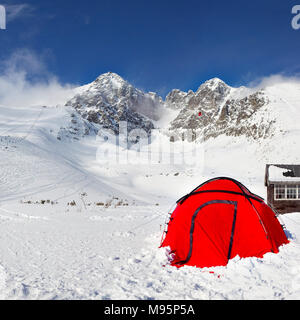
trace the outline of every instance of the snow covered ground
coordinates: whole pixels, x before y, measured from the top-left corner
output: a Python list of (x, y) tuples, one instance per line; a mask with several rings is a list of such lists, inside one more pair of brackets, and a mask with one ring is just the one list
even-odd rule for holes
[[(65, 108), (54, 107), (8, 108), (0, 106), (0, 298), (5, 299), (254, 299), (300, 299), (300, 213), (287, 214), (279, 218), (285, 223), (290, 243), (280, 248), (279, 254), (267, 253), (263, 259), (252, 258), (231, 260), (228, 266), (205, 269), (186, 267), (179, 269), (168, 266), (165, 249), (158, 249), (168, 211), (176, 200), (207, 179), (218, 176), (229, 176), (239, 180), (255, 193), (265, 197), (264, 172), (266, 163), (286, 162), (287, 153), (291, 162), (300, 162), (298, 127), (290, 125), (290, 130), (282, 137), (274, 136), (272, 140), (252, 143), (241, 137), (234, 138), (221, 136), (198, 146), (202, 159), (195, 164), (118, 164), (112, 162), (106, 165), (97, 162), (98, 139), (91, 136), (78, 141), (56, 140), (61, 126), (68, 122), (70, 115)], [(275, 99), (278, 92), (270, 90)], [(168, 154), (167, 146), (163, 145), (164, 152)], [(286, 101), (286, 105), (295, 103)]]
[(279, 254), (267, 253), (263, 259), (253, 258), (241, 259), (235, 258), (225, 267), (202, 269), (190, 267), (177, 268), (166, 266), (167, 261), (164, 249), (158, 249), (162, 228), (167, 210), (166, 206), (141, 205), (112, 208), (89, 207), (85, 210), (82, 205), (71, 207), (64, 205), (38, 204), (34, 205), (14, 203), (0, 205), (0, 276), (1, 298), (8, 299), (299, 299), (300, 293), (300, 242), (300, 213), (289, 214), (283, 217), (291, 243), (281, 248)]

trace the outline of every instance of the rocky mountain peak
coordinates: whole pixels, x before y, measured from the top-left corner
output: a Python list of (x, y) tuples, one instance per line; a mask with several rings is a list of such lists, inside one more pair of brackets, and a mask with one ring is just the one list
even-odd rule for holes
[(88, 85), (81, 87), (73, 98), (66, 103), (66, 106), (71, 106), (85, 119), (92, 123), (96, 124), (103, 128), (112, 130), (117, 134), (120, 121), (127, 121), (129, 130), (137, 128), (143, 129), (147, 132), (154, 128), (152, 120), (157, 120), (161, 108), (162, 100), (159, 96), (153, 93), (146, 93), (136, 88), (117, 74), (109, 72), (99, 76), (96, 80)]
[(154, 92), (146, 93), (136, 88), (117, 74), (109, 72), (99, 76), (94, 82), (80, 88), (77, 94), (65, 105), (74, 108), (83, 119), (99, 128), (108, 129), (118, 133), (120, 121), (126, 121), (128, 125), (128, 130), (139, 128), (149, 133), (154, 127), (154, 122), (158, 120), (165, 107), (178, 111), (177, 115), (170, 123), (167, 131), (171, 132), (192, 129), (202, 141), (223, 134), (234, 136), (243, 135), (256, 138), (267, 137), (272, 134), (274, 121), (270, 119), (257, 121), (257, 114), (266, 109), (269, 102), (263, 91), (256, 92), (240, 88), (232, 88), (219, 78), (213, 78), (201, 84), (196, 92), (190, 90), (186, 92), (176, 89), (172, 90), (164, 100)]
[(205, 82), (200, 86), (195, 95), (196, 96), (201, 98), (205, 97), (209, 100), (215, 100), (218, 102), (220, 102), (230, 93), (231, 89), (226, 83), (218, 78), (214, 78)]
[(211, 79), (210, 79), (204, 82), (200, 87), (203, 86), (208, 87), (212, 90), (214, 90), (218, 88), (219, 87), (228, 87), (228, 85), (222, 80), (216, 77)]
[[(166, 97), (166, 101), (165, 99), (166, 105), (167, 107), (175, 110), (180, 109), (182, 109), (185, 105), (187, 101), (187, 97), (189, 93), (184, 92), (178, 89), (173, 89)], [(191, 92), (193, 96), (193, 94), (195, 93)]]
[(112, 72), (108, 72), (99, 76), (92, 84), (92, 86), (97, 87), (106, 87), (111, 89), (112, 90), (117, 90), (123, 87), (124, 86), (130, 86), (130, 84), (117, 74)]
[(213, 78), (203, 83), (195, 93), (189, 93), (189, 94), (174, 90), (167, 96), (166, 102), (169, 107), (174, 109), (174, 105), (179, 111), (177, 116), (171, 123), (169, 129), (170, 134), (184, 130), (192, 130), (198, 133), (199, 140), (205, 140), (223, 134), (234, 136), (244, 135), (248, 137), (257, 138), (265, 138), (273, 134), (273, 129), (274, 121), (267, 118), (261, 119), (258, 123), (256, 120), (256, 115), (266, 108), (269, 102), (268, 98), (263, 91), (252, 92), (244, 96), (238, 93), (245, 90), (230, 87), (223, 81), (217, 78)]

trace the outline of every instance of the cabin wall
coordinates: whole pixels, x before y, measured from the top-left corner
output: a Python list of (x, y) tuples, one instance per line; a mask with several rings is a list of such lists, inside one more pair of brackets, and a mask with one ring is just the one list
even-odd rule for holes
[(274, 189), (275, 191), (274, 185), (269, 185), (267, 188), (267, 199), (268, 205), (274, 208), (278, 213), (282, 214), (296, 212), (300, 212), (300, 201), (298, 200), (275, 200), (274, 197)]

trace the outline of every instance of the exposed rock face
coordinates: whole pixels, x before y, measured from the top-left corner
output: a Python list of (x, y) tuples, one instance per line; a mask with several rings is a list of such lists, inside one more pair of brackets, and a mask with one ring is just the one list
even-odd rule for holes
[(62, 126), (57, 134), (57, 139), (61, 141), (64, 140), (78, 140), (88, 135), (96, 135), (98, 132), (99, 128), (94, 124), (85, 119), (82, 118), (81, 115), (72, 108), (69, 107), (67, 110), (69, 115), (68, 121), (66, 122), (66, 126)]
[(257, 116), (260, 110), (268, 104), (269, 102), (263, 91), (256, 92), (242, 98), (236, 98), (234, 93), (238, 90), (227, 85), (220, 79), (215, 78), (203, 83), (195, 93), (191, 91), (185, 93), (178, 90), (174, 90), (167, 96), (166, 103), (169, 108), (180, 110), (177, 117), (170, 123), (168, 135), (177, 135), (186, 130), (190, 130), (201, 140), (208, 140), (209, 138), (216, 137), (222, 134), (233, 136), (238, 136), (243, 135), (250, 138), (266, 138), (273, 134), (273, 129), (274, 121)]
[(119, 132), (119, 125), (120, 121), (127, 121), (129, 131), (136, 128), (143, 129), (148, 133), (154, 126), (151, 120), (158, 120), (158, 115), (162, 101), (160, 97), (153, 93), (145, 93), (135, 88), (119, 76), (113, 73), (106, 73), (97, 78), (94, 82), (89, 85), (80, 88), (79, 93), (72, 99), (66, 103), (66, 106), (71, 106), (85, 119), (91, 123), (97, 124), (104, 129), (109, 129), (117, 133)]
[(173, 89), (167, 96), (166, 99), (166, 103), (169, 108), (176, 110), (181, 109), (186, 106), (191, 98), (194, 94), (194, 92), (190, 90), (188, 93), (181, 91), (177, 89)]
[(185, 92), (175, 89), (168, 94), (165, 101), (154, 92), (146, 93), (134, 87), (115, 73), (107, 73), (100, 76), (92, 83), (77, 89), (77, 94), (65, 104), (75, 112), (68, 128), (62, 128), (61, 136), (81, 137), (85, 135), (94, 134), (102, 130), (112, 130), (115, 134), (119, 133), (119, 122), (127, 122), (127, 130), (141, 129), (149, 133), (154, 127), (155, 121), (159, 119), (160, 115), (165, 108), (171, 109), (178, 113), (174, 120), (170, 122), (165, 132), (170, 136), (181, 137), (184, 132), (188, 131), (192, 140), (204, 141), (224, 134), (230, 136), (244, 136), (255, 139), (271, 137), (274, 133), (275, 121), (270, 115), (268, 108), (269, 100), (263, 90), (257, 91), (250, 90), (244, 87), (238, 88), (232, 88), (218, 78), (214, 78), (203, 83), (196, 92), (191, 91)]
[[(256, 139), (261, 138), (266, 138), (272, 135), (273, 131), (274, 120), (269, 121), (268, 119), (256, 117), (257, 113), (270, 102), (264, 94), (262, 90), (258, 92), (250, 95), (242, 99), (236, 100), (232, 99), (227, 101), (221, 110), (220, 115), (215, 124), (219, 132), (227, 135), (236, 136), (244, 135), (247, 137)], [(214, 135), (213, 131), (207, 133), (207, 138)]]

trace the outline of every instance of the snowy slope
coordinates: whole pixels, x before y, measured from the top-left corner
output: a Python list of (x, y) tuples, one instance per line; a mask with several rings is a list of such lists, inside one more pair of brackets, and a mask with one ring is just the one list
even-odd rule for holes
[[(68, 109), (60, 107), (47, 108), (41, 107), (20, 108), (14, 109), (1, 107), (2, 135), (0, 139), (1, 165), (1, 192), (0, 201), (23, 199), (25, 201), (42, 200), (44, 196), (54, 201), (59, 198), (65, 198), (66, 202), (71, 201), (82, 192), (90, 191), (99, 201), (112, 195), (124, 195), (103, 182), (99, 181), (98, 177), (90, 173), (81, 165), (80, 161), (84, 161), (86, 154), (95, 155), (97, 146), (88, 144), (88, 138), (85, 144), (71, 142), (68, 138), (70, 134), (66, 129), (73, 118)], [(78, 137), (80, 132), (75, 132)]]
[[(166, 160), (172, 154), (180, 155), (182, 144), (187, 155), (193, 146), (199, 156), (194, 163), (173, 163), (161, 160), (137, 163), (117, 163), (114, 158), (105, 159), (97, 157), (102, 140), (95, 136), (99, 126), (86, 120), (71, 106), (8, 108), (1, 105), (0, 110), (0, 274), (1, 298), (10, 299), (300, 299), (299, 261), (300, 251), (300, 212), (282, 216), (291, 243), (281, 248), (279, 254), (268, 254), (262, 259), (252, 258), (231, 260), (227, 267), (204, 269), (185, 267), (178, 270), (168, 265), (164, 249), (158, 249), (167, 213), (176, 200), (207, 179), (217, 176), (228, 176), (238, 179), (252, 191), (265, 197), (264, 176), (265, 164), (283, 162), (300, 163), (299, 132), (299, 119), (300, 86), (296, 83), (283, 83), (264, 88), (263, 93), (268, 102), (250, 118), (253, 124), (270, 119), (275, 120), (272, 135), (264, 138), (252, 139), (243, 134), (231, 136), (223, 132), (204, 142), (175, 144), (170, 145), (163, 131), (157, 133), (151, 145), (156, 154), (161, 149)], [(157, 127), (166, 128), (178, 115), (184, 107), (177, 106), (165, 112), (161, 118), (152, 121)], [(230, 98), (240, 100), (258, 91), (251, 88), (230, 89)], [(78, 89), (77, 95), (86, 92), (90, 85)], [(214, 91), (219, 82), (215, 79), (209, 84)]]

